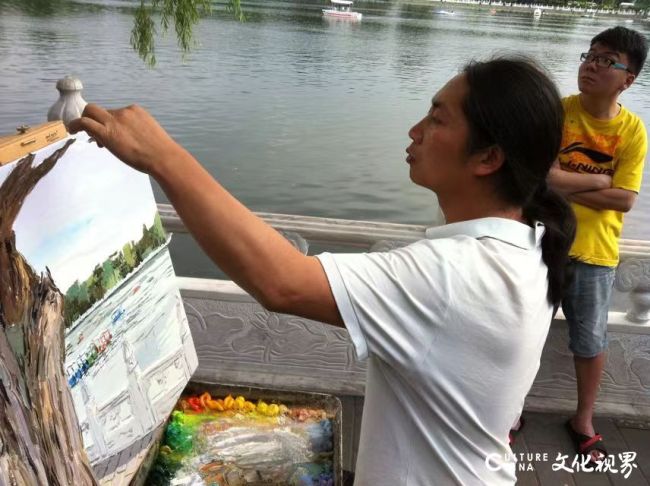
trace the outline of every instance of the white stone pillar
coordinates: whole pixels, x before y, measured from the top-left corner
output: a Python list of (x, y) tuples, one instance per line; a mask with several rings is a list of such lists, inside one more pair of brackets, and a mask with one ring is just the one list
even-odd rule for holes
[(67, 76), (58, 81), (56, 87), (60, 93), (60, 97), (49, 110), (47, 116), (48, 121), (62, 120), (66, 124), (72, 120), (80, 117), (87, 103), (80, 94), (84, 87), (79, 79), (71, 76)]
[(78, 384), (81, 390), (82, 399), (86, 413), (86, 419), (88, 424), (90, 436), (92, 436), (95, 450), (95, 456), (90, 459), (95, 461), (104, 459), (107, 453), (107, 448), (104, 436), (103, 428), (98, 419), (97, 414), (97, 407), (94, 398), (90, 392), (84, 378)]
[(634, 258), (625, 261), (618, 266), (615, 284), (616, 288), (620, 291), (629, 293), (632, 306), (625, 317), (630, 321), (637, 323), (646, 323), (650, 322), (650, 259), (638, 259)]
[(123, 354), (125, 362), (127, 366), (128, 382), (128, 391), (130, 404), (134, 415), (134, 419), (141, 428), (141, 432), (145, 433), (153, 429), (156, 423), (156, 420), (152, 405), (145, 388), (142, 383), (143, 377), (132, 347), (125, 334), (123, 340)]

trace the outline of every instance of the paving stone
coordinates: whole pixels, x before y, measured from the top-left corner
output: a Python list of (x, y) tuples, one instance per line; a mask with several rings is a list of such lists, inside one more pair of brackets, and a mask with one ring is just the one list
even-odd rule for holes
[(523, 433), (526, 437), (526, 441), (529, 446), (533, 444), (558, 446), (558, 450), (563, 451), (572, 451), (572, 444), (564, 426), (569, 417), (561, 415), (534, 413), (526, 413), (527, 421)]
[[(528, 471), (526, 470), (522, 471), (516, 470), (517, 480), (517, 486), (541, 486), (537, 474), (533, 471)], [(511, 448), (514, 454), (518, 455), (523, 453), (524, 454), (529, 452), (525, 437), (523, 433), (525, 429), (522, 429), (520, 433), (518, 433), (515, 439), (515, 442)]]
[(622, 428), (632, 428), (650, 430), (650, 419), (634, 418), (627, 418), (623, 419), (615, 419), (617, 427)]
[(637, 457), (635, 458), (635, 462), (642, 473), (646, 481), (650, 482), (650, 430), (626, 428), (619, 428), (620, 431), (628, 446), (628, 451), (632, 451), (637, 453)]
[(628, 445), (616, 424), (612, 419), (597, 417), (593, 421), (595, 431), (603, 436), (603, 440), (607, 449), (609, 454), (617, 454), (629, 450)]
[(632, 470), (631, 474), (626, 478), (621, 472), (615, 473), (608, 473), (608, 476), (613, 486), (648, 486), (648, 482), (643, 474), (639, 468)]
[(533, 452), (547, 455), (547, 461), (534, 461), (535, 470), (541, 486), (575, 486), (572, 473), (562, 470), (553, 471), (553, 465), (557, 463), (556, 459), (558, 452), (558, 445), (533, 444), (529, 440), (528, 444), (530, 451)]
[(533, 471), (517, 471), (517, 477), (516, 486), (543, 486), (539, 481), (537, 474)]
[(582, 471), (574, 473), (573, 478), (576, 486), (611, 486), (611, 483), (607, 474), (602, 472), (589, 472)]

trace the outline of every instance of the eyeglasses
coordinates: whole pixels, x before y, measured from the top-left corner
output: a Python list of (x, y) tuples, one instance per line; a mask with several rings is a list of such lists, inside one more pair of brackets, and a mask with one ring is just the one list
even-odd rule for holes
[(623, 64), (617, 62), (607, 57), (598, 55), (591, 53), (582, 53), (580, 57), (580, 61), (588, 63), (595, 62), (597, 67), (607, 68), (611, 68), (619, 70), (625, 70), (631, 72), (627, 66)]

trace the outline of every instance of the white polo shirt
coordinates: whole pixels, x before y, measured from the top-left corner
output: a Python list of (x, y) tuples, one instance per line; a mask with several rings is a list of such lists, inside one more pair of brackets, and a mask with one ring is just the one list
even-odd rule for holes
[(542, 223), (533, 228), (510, 219), (484, 218), (428, 229), (425, 240), (385, 253), (319, 255), (340, 312), (360, 359), (368, 358), (367, 383), (357, 464), (355, 485), (424, 486), (454, 484), (513, 485), (516, 479), (514, 462), (506, 460), (511, 453), (507, 432), (522, 410), (525, 397), (534, 380), (552, 317), (552, 308), (547, 299), (547, 268), (542, 260), (541, 241), (544, 230)]

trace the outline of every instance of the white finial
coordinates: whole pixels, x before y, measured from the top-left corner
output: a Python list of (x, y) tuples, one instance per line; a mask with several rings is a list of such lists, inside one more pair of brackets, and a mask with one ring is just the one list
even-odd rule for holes
[(56, 87), (60, 93), (60, 99), (49, 109), (47, 117), (48, 121), (61, 120), (66, 124), (72, 120), (80, 117), (87, 103), (82, 97), (81, 93), (83, 86), (80, 80), (71, 76), (67, 76), (58, 81)]

